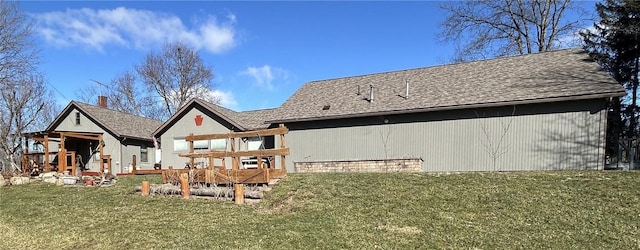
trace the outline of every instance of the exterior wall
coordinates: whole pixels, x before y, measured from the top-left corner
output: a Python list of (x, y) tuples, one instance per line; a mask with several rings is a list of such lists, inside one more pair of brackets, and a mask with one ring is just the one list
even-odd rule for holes
[[(226, 125), (224, 121), (213, 119), (214, 115), (199, 108), (193, 108), (186, 112), (184, 116), (180, 117), (175, 123), (162, 134), (160, 138), (162, 150), (162, 168), (165, 169), (172, 165), (175, 168), (183, 168), (186, 162), (189, 162), (189, 158), (179, 157), (179, 153), (186, 153), (187, 151), (174, 152), (174, 138), (183, 138), (191, 134), (197, 135), (202, 134), (225, 133), (230, 131), (230, 125)], [(194, 119), (197, 115), (201, 115), (203, 119), (201, 126), (196, 126)], [(227, 164), (230, 164), (230, 160), (225, 160)], [(220, 161), (213, 163), (217, 165), (221, 162)]]
[[(54, 130), (61, 131), (90, 132), (103, 133), (103, 139), (104, 143), (103, 152), (106, 155), (110, 155), (112, 160), (112, 170), (117, 173), (122, 173), (121, 162), (122, 164), (120, 141), (112, 135), (108, 133), (94, 123), (80, 112), (80, 125), (76, 125), (75, 114), (80, 111), (73, 109), (68, 116), (64, 118), (58, 126), (54, 128)], [(87, 167), (92, 171), (98, 171), (100, 162), (94, 158), (88, 162)], [(54, 145), (50, 150), (57, 150), (57, 145)]]
[[(138, 170), (152, 170), (155, 162), (155, 149), (152, 144), (138, 141), (133, 141), (122, 146), (122, 156), (123, 154), (122, 163), (122, 167), (124, 172), (129, 172), (132, 170), (133, 156), (136, 155), (136, 166)], [(141, 145), (145, 145), (147, 148), (147, 162), (141, 162)]]
[(454, 171), (507, 171), (530, 170), (587, 169), (603, 169), (604, 159), (604, 138), (606, 117), (605, 100), (596, 100), (563, 102), (468, 110), (458, 110), (389, 116), (385, 116), (327, 121), (305, 122), (286, 124), (290, 130), (285, 144), (291, 148), (291, 155), (287, 159), (287, 168), (290, 172), (294, 171), (294, 162), (362, 160), (401, 158), (420, 158), (424, 160), (422, 170), (427, 171), (449, 172)]
[[(161, 149), (161, 164), (163, 169), (167, 169), (170, 166), (177, 168), (184, 168), (185, 163), (189, 162), (189, 158), (179, 156), (179, 154), (188, 152), (188, 150), (178, 152), (174, 151), (174, 138), (184, 138), (190, 134), (196, 135), (226, 133), (230, 131), (238, 131), (233, 126), (216, 115), (202, 108), (196, 106), (185, 112), (183, 116), (178, 118), (175, 123), (170, 125), (170, 128), (160, 135)], [(262, 138), (265, 148), (279, 147), (279, 139), (272, 136)], [(249, 141), (244, 141), (240, 139), (235, 139), (236, 150), (248, 150)], [(201, 126), (196, 126), (194, 118), (199, 114), (203, 119)], [(197, 158), (195, 163), (202, 162), (208, 164), (208, 159), (204, 158)], [(231, 169), (231, 158), (226, 158), (225, 163), (227, 168)], [(220, 166), (223, 162), (219, 159), (216, 159), (213, 165)], [(280, 158), (276, 157), (274, 164), (279, 168), (280, 164)], [(231, 141), (227, 141), (227, 150), (231, 149)]]

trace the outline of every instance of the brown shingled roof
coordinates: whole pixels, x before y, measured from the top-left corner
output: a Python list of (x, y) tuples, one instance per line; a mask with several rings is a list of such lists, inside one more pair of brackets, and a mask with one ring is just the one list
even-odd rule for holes
[[(624, 95), (624, 89), (581, 49), (567, 49), (550, 52), (439, 66), (389, 72), (309, 82), (304, 85), (279, 108), (277, 113), (269, 123), (341, 118), (384, 114), (417, 112), (474, 107), (518, 104), (617, 96)], [(373, 101), (369, 101), (370, 85), (374, 88)], [(409, 96), (405, 98), (406, 84), (409, 83)], [(356, 95), (359, 87), (360, 95)]]
[(199, 103), (206, 107), (210, 110), (216, 110), (218, 113), (223, 115), (237, 124), (237, 126), (243, 130), (251, 130), (267, 128), (270, 125), (265, 123), (266, 120), (271, 119), (276, 110), (277, 109), (266, 109), (256, 110), (237, 112), (223, 107), (219, 105), (210, 103), (202, 100), (196, 99)]
[(246, 111), (240, 112), (240, 120), (245, 126), (251, 130), (268, 128), (270, 124), (265, 123), (265, 121), (272, 119), (275, 114), (276, 114), (277, 110), (275, 107), (270, 109), (265, 109)]
[(133, 138), (147, 140), (151, 140), (151, 133), (163, 123), (161, 121), (134, 115), (97, 106), (80, 102), (72, 101), (65, 108), (55, 120), (51, 123), (46, 131), (50, 131), (59, 124), (60, 120), (67, 116), (74, 106), (75, 107), (92, 120), (106, 131), (120, 138)]

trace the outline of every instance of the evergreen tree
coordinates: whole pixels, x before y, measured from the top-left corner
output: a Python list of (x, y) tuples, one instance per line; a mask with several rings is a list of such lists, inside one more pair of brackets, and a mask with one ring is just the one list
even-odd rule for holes
[(585, 31), (580, 33), (584, 41), (584, 47), (597, 62), (625, 87), (627, 94), (620, 100), (613, 100), (610, 106), (607, 136), (607, 155), (612, 156), (616, 154), (620, 135), (629, 139), (635, 138), (638, 134), (637, 105), (637, 99), (639, 83), (638, 78), (639, 71), (640, 49), (639, 45), (640, 41), (640, 2), (633, 0), (606, 0), (601, 3), (596, 3), (596, 8), (600, 21), (594, 24), (594, 29)]

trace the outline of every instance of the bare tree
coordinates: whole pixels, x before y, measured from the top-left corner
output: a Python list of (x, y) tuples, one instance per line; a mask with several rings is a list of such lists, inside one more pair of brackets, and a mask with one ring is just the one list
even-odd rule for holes
[(29, 75), (18, 79), (14, 79), (3, 84), (5, 88), (1, 91), (0, 106), (0, 139), (0, 147), (5, 157), (5, 162), (9, 164), (19, 162), (19, 156), (23, 151), (22, 134), (26, 132), (36, 131), (45, 127), (53, 119), (55, 112), (55, 104), (51, 97), (51, 93), (47, 89), (43, 77), (36, 75)]
[(109, 108), (123, 112), (140, 116), (151, 118), (159, 118), (163, 116), (163, 109), (159, 106), (154, 94), (149, 92), (141, 83), (137, 81), (136, 75), (130, 71), (125, 71), (113, 79), (109, 85), (106, 85), (96, 81), (103, 89), (102, 95), (106, 96), (109, 101)]
[[(520, 55), (546, 51), (563, 46), (563, 40), (574, 35), (582, 27), (585, 20), (583, 10), (569, 0), (469, 0), (460, 2), (454, 1), (440, 6), (447, 14), (446, 18), (440, 25), (442, 29), (439, 35), (443, 42), (459, 42), (454, 61), (464, 61), (510, 55)], [(566, 15), (571, 11), (578, 15)]]
[(108, 100), (108, 108), (119, 111), (135, 115), (151, 118), (161, 117), (163, 112), (156, 99), (153, 94), (148, 92), (141, 83), (137, 81), (135, 74), (130, 71), (125, 71), (110, 81), (109, 85), (96, 80), (92, 80), (96, 85), (88, 85), (75, 91), (75, 94), (80, 101), (87, 103), (96, 103), (99, 96), (105, 96)]
[[(384, 152), (384, 160), (388, 160), (389, 158), (389, 138), (391, 134), (392, 130), (390, 125), (384, 124), (386, 125), (382, 125), (379, 131), (379, 135), (382, 141), (383, 148)], [(383, 132), (385, 129), (386, 131), (387, 132)]]
[(179, 42), (165, 45), (161, 53), (151, 53), (147, 54), (142, 63), (135, 68), (142, 81), (147, 87), (158, 95), (163, 108), (163, 118), (169, 117), (173, 114), (190, 99), (195, 98), (199, 98), (204, 99), (213, 103), (217, 103), (210, 93), (214, 87), (213, 82), (214, 76), (210, 67), (204, 64), (197, 51)]
[(101, 95), (100, 85), (96, 86), (90, 85), (84, 85), (84, 86), (78, 89), (76, 89), (75, 93), (74, 93), (77, 99), (76, 100), (87, 103), (96, 103), (98, 96)]
[(20, 10), (17, 2), (7, 1), (0, 1), (0, 84), (1, 82), (4, 90), (5, 83), (29, 73), (37, 62), (37, 53), (31, 39), (32, 31), (32, 24)]
[(38, 61), (37, 50), (32, 39), (33, 32), (30, 20), (20, 9), (17, 2), (7, 1), (0, 1), (0, 139), (0, 147), (3, 156), (2, 165), (11, 164), (17, 168), (18, 156), (24, 151), (21, 139), (23, 133), (43, 128), (53, 119), (52, 115), (56, 107), (51, 94), (47, 89), (46, 83), (42, 75), (38, 73), (37, 67)]
[[(486, 121), (480, 120), (479, 121), (480, 128), (483, 133), (481, 140), (482, 144), (489, 156), (492, 161), (492, 165), (493, 171), (497, 171), (497, 160), (507, 153), (508, 153), (510, 149), (510, 145), (507, 144), (506, 139), (508, 134), (516, 111), (516, 107), (514, 105), (511, 115), (508, 117), (501, 117), (499, 113), (497, 114), (500, 127), (491, 127), (487, 126)], [(476, 111), (476, 115), (479, 119), (481, 117)]]

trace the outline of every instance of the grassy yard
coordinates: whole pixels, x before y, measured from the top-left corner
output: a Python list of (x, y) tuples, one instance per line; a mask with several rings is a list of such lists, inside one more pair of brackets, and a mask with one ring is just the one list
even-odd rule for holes
[(107, 188), (85, 187), (66, 187), (43, 184), (0, 188), (0, 249), (147, 249), (151, 248), (208, 249), (320, 249), (371, 249), (494, 248), (615, 249), (640, 248), (640, 172), (594, 172), (467, 173), (446, 175), (414, 174), (291, 174), (269, 193), (267, 199), (258, 205), (234, 205), (232, 201), (217, 201), (156, 196), (142, 197), (134, 193), (134, 187), (144, 179), (159, 184), (159, 178), (147, 176), (122, 177), (117, 185)]

